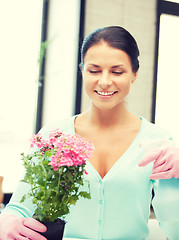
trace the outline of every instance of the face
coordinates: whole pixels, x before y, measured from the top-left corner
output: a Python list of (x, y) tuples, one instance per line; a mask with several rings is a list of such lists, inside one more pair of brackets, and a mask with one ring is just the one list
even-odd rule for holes
[(116, 107), (120, 106), (125, 103), (125, 99), (129, 93), (131, 84), (136, 80), (137, 73), (133, 73), (132, 68), (130, 57), (124, 51), (114, 48), (110, 47), (107, 43), (100, 43), (95, 45), (88, 49), (84, 59), (84, 63), (82, 73), (83, 78), (86, 92), (95, 106), (101, 109), (106, 110)]

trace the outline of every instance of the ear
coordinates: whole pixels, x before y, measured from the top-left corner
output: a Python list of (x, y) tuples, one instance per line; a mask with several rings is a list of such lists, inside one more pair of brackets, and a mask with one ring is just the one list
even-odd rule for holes
[(80, 64), (79, 67), (81, 72), (82, 78), (83, 81), (84, 72), (84, 68), (82, 64)]
[(81, 63), (80, 62), (79, 67), (79, 68), (82, 73), (83, 68), (83, 64)]
[(131, 83), (134, 83), (136, 80), (138, 75), (139, 69), (136, 73), (135, 72), (132, 80)]

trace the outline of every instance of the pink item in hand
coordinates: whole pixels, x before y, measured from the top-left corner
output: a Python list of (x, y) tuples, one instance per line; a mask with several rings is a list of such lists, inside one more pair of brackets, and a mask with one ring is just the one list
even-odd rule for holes
[(32, 218), (25, 218), (17, 217), (17, 216), (4, 213), (0, 215), (0, 240), (16, 240), (14, 239), (23, 240), (27, 239), (36, 240), (47, 240), (47, 239), (35, 231), (41, 232), (45, 232), (47, 230), (45, 226), (43, 224), (36, 220)]
[(175, 178), (179, 178), (179, 148), (170, 145), (173, 145), (169, 142), (171, 141), (166, 142), (166, 140), (161, 140), (157, 142), (157, 140), (155, 141), (151, 141), (148, 145), (145, 143), (140, 146), (147, 152), (143, 159), (139, 161), (138, 165), (141, 167), (145, 166), (150, 163), (154, 161), (153, 166), (152, 174), (150, 175), (150, 179), (169, 179), (173, 177)]

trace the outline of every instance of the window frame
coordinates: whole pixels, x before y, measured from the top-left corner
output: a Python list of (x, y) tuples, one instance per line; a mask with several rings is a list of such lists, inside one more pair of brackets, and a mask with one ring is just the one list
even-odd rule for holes
[(160, 17), (162, 14), (166, 14), (175, 16), (179, 16), (179, 3), (172, 2), (163, 0), (158, 0), (157, 2), (157, 6), (156, 15), (157, 13), (156, 22), (156, 32), (155, 49), (154, 68), (153, 93), (152, 107), (151, 122), (154, 123), (155, 123), (156, 104), (157, 87), (157, 83), (158, 65), (159, 47), (159, 41), (160, 23)]

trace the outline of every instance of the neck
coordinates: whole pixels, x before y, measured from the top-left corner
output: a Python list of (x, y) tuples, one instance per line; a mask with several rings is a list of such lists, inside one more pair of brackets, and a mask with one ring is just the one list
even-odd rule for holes
[(129, 112), (125, 106), (123, 106), (119, 108), (115, 108), (108, 110), (102, 110), (93, 105), (92, 105), (87, 113), (87, 116), (90, 123), (97, 126), (99, 128), (103, 128), (110, 127), (112, 128), (116, 126), (123, 126), (126, 124), (128, 124), (131, 119), (135, 117)]

